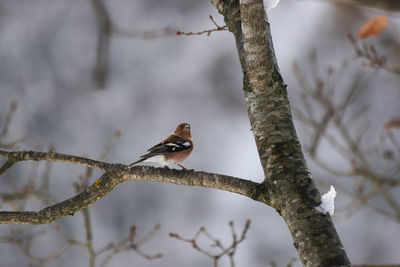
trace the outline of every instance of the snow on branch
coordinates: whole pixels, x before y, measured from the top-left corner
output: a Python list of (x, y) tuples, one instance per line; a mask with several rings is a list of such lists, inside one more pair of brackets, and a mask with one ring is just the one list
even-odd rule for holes
[(318, 206), (316, 208), (317, 211), (321, 213), (328, 213), (332, 216), (334, 213), (334, 200), (336, 196), (336, 192), (334, 187), (335, 186), (331, 185), (330, 190), (325, 194), (324, 194), (321, 198), (322, 203)]

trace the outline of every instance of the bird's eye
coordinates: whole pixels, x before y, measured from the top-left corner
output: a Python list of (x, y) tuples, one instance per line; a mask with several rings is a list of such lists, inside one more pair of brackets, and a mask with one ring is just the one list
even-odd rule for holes
[(187, 123), (181, 123), (179, 126), (180, 129), (185, 129), (186, 128), (190, 129), (190, 125)]

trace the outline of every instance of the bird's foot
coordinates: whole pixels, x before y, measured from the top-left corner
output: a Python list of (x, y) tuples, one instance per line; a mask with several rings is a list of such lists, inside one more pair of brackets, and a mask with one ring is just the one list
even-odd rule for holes
[(182, 168), (182, 170), (188, 171), (187, 170), (184, 166), (183, 166), (179, 164), (177, 164), (178, 166)]

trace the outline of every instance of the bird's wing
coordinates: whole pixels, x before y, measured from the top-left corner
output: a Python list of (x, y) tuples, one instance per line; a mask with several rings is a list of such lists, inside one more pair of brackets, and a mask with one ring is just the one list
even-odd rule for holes
[(155, 155), (163, 155), (181, 151), (188, 149), (192, 146), (192, 143), (188, 140), (173, 134), (163, 140), (159, 143), (147, 150), (149, 153), (145, 155), (141, 156), (143, 157), (147, 157)]

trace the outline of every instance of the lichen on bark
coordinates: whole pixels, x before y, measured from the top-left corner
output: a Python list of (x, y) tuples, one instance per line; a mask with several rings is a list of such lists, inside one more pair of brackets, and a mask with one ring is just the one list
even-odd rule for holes
[(262, 196), (267, 196), (271, 206), (283, 217), (292, 235), (296, 249), (302, 262), (306, 266), (347, 266), (351, 265), (334, 227), (330, 216), (316, 212), (315, 208), (320, 202), (320, 194), (312, 179), (299, 143), (292, 119), (286, 88), (281, 76), (275, 55), (269, 25), (266, 18), (262, 0), (230, 0), (210, 0), (223, 16), (228, 27), (235, 37), (238, 54), (243, 74), (243, 90), (250, 122), (264, 172), (265, 192), (257, 192)]

